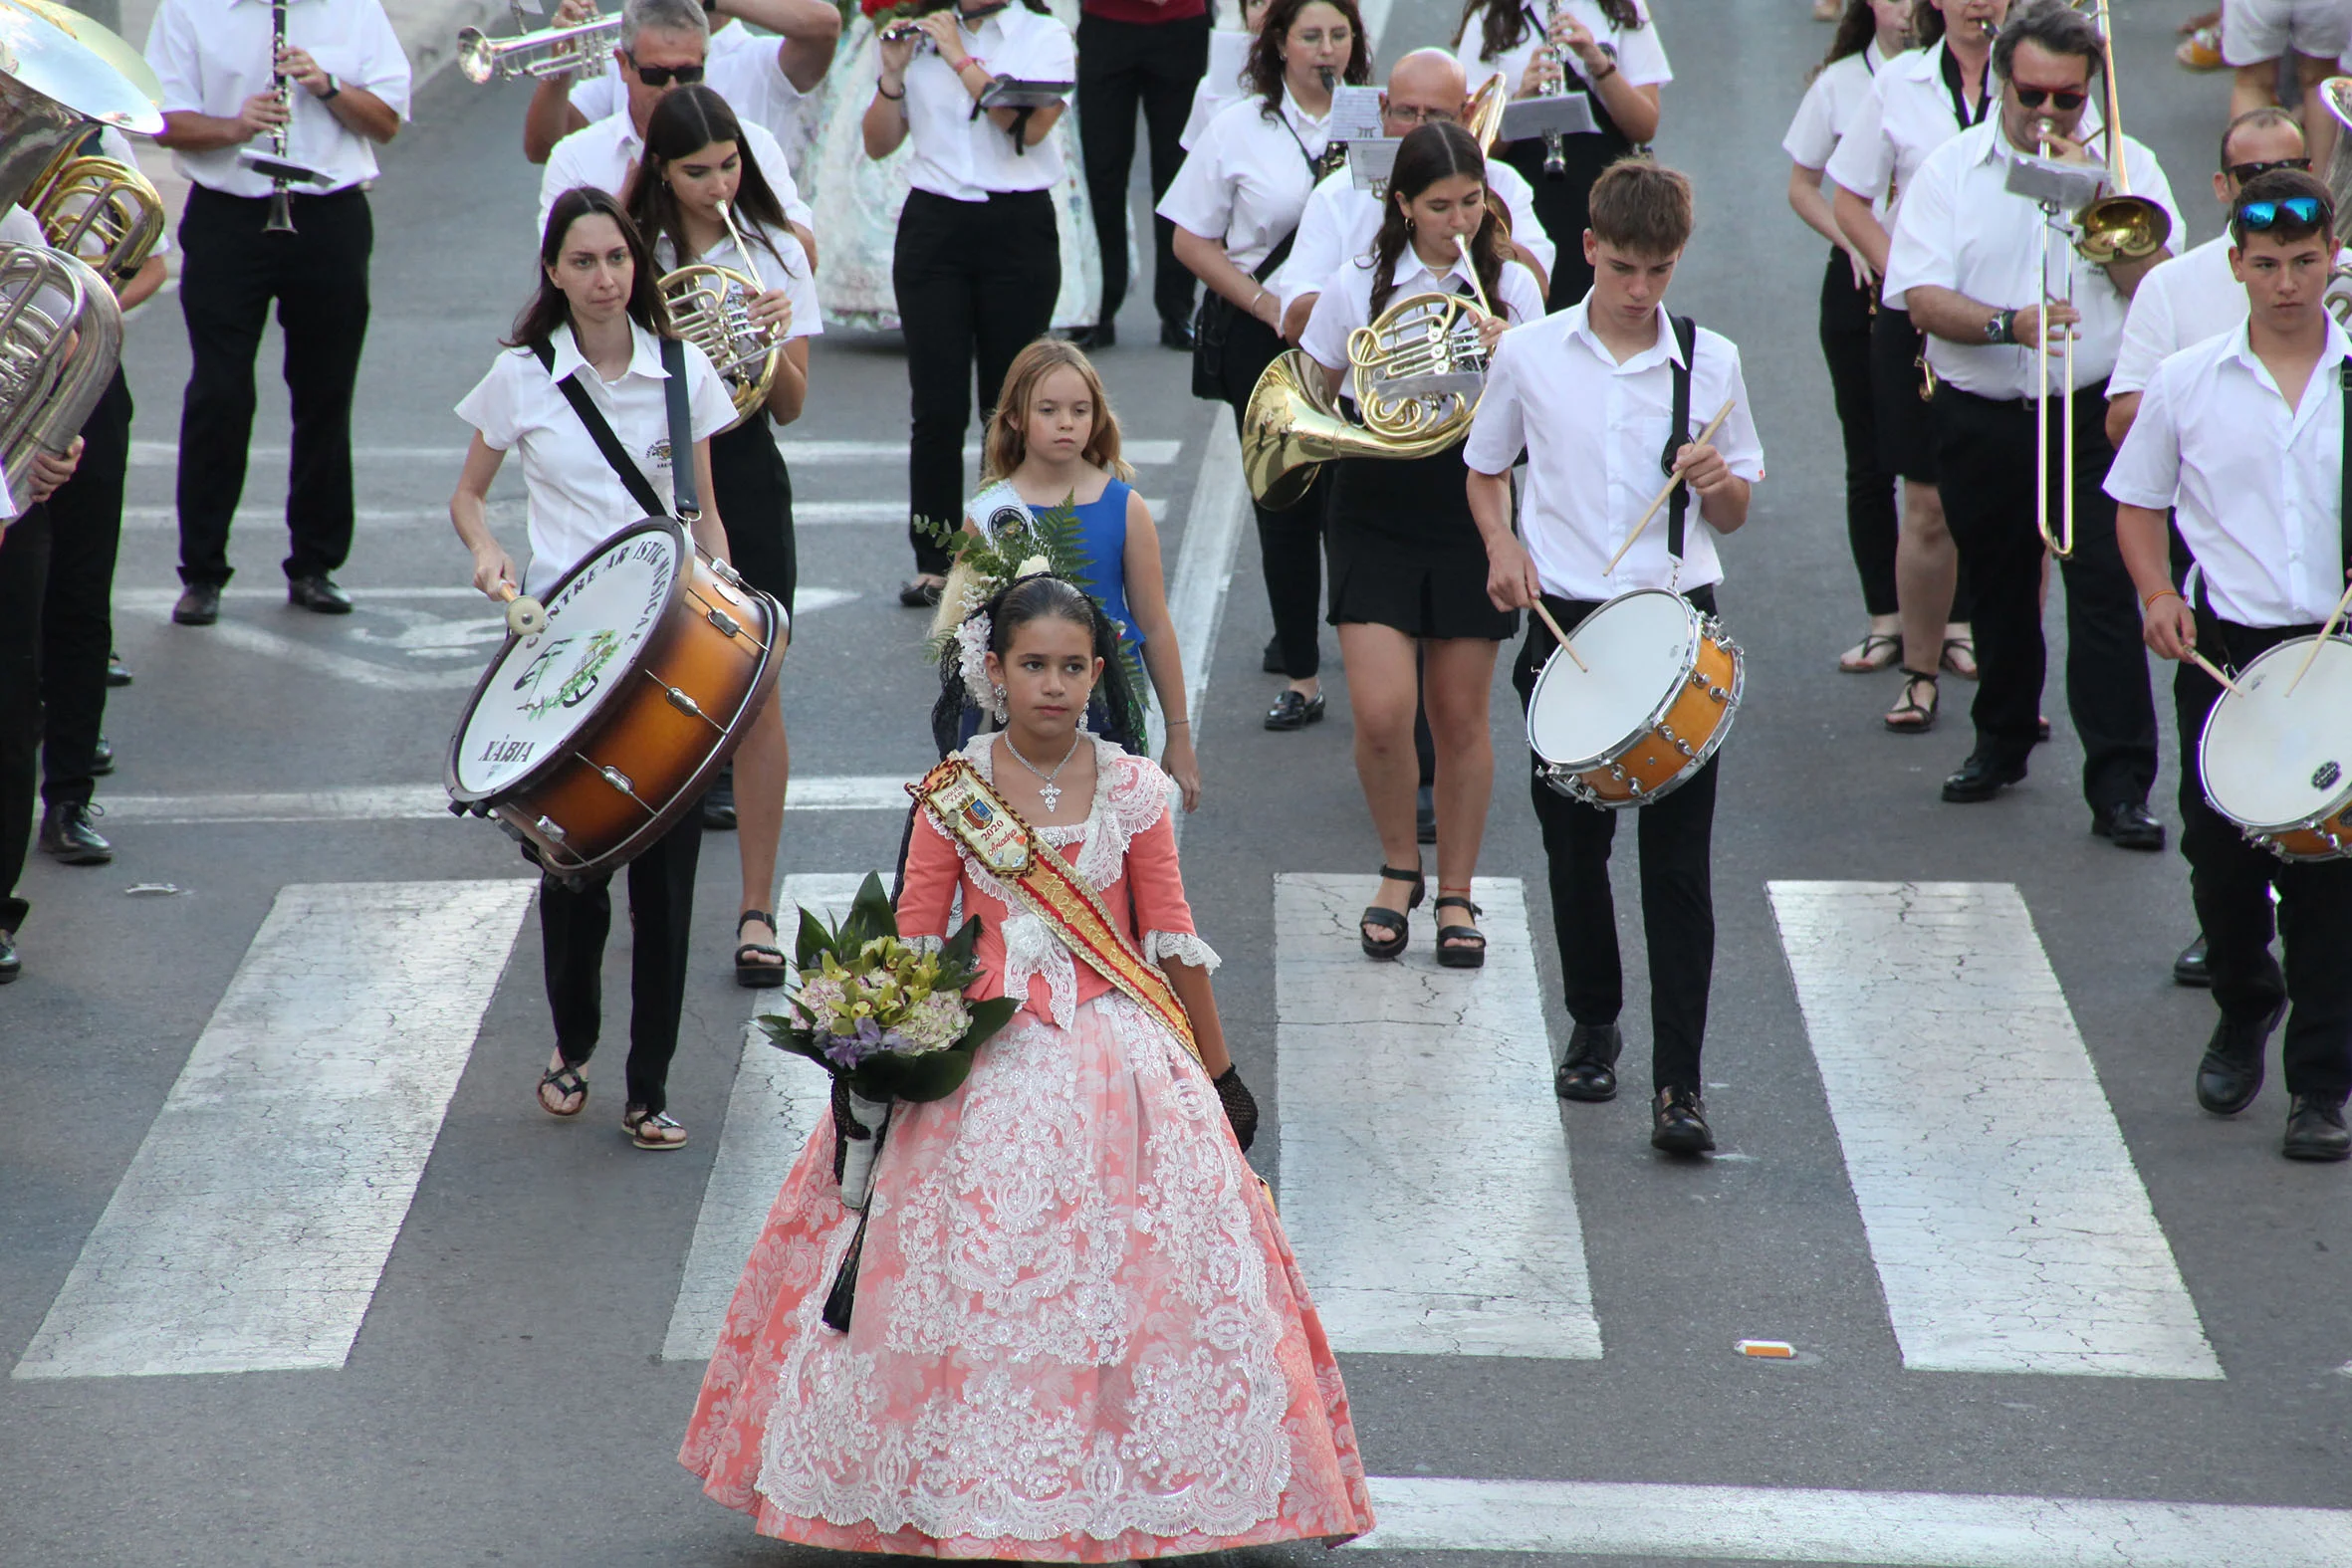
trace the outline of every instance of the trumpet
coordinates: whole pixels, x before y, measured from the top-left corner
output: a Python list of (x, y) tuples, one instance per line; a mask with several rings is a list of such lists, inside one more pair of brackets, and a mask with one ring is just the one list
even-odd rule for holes
[(783, 343), (749, 320), (749, 302), (767, 289), (753, 251), (736, 225), (728, 202), (720, 202), (719, 213), (747, 270), (742, 272), (701, 262), (679, 267), (657, 281), (677, 335), (701, 348), (725, 381), (737, 414), (730, 430), (754, 417), (766, 403), (782, 360)]
[(478, 86), (497, 80), (544, 79), (578, 72), (594, 51), (617, 44), (624, 18), (617, 11), (575, 26), (546, 28), (500, 39), (489, 38), (478, 28), (466, 27), (459, 31), (457, 63), (462, 76)]
[(889, 23), (881, 29), (877, 37), (878, 44), (889, 44), (912, 41), (915, 53), (936, 52), (936, 40), (912, 18), (900, 18)]

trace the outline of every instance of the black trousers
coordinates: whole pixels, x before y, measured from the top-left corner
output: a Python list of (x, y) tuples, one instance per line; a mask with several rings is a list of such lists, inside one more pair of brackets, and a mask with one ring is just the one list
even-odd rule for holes
[[(2034, 746), (2047, 660), (2038, 595), (2043, 548), (2035, 523), (2036, 448), (2033, 400), (1991, 400), (1940, 384), (1933, 402), (1945, 514), (1973, 587), (1972, 619), (1981, 678), (1972, 710), (1979, 750), (2005, 764), (2021, 764)], [(2093, 809), (2146, 800), (2158, 771), (2156, 723), (2138, 600), (2115, 540), (2116, 507), (2102, 489), (2114, 453), (2104, 434), (2105, 382), (2075, 392), (2075, 554), (2059, 564), (2067, 600), (2067, 702), (2085, 753), (2082, 791)], [(2051, 428), (2050, 507), (2053, 530), (2059, 517), (2061, 402), (2053, 396), (2048, 415)]]
[(85, 805), (96, 786), (93, 767), (107, 700), (107, 666), (112, 645), (111, 594), (118, 548), (133, 402), (119, 369), (81, 430), (86, 449), (74, 476), (47, 504), (53, 535), (42, 618), (43, 797), (47, 805)]
[(36, 759), (41, 740), (41, 625), (51, 542), (50, 523), (45, 506), (35, 506), (0, 533), (0, 930), (12, 934), (20, 930), (30, 906), (16, 893), (31, 842), (36, 791)]
[(1896, 550), (1899, 528), (1895, 497), (1896, 477), (1879, 460), (1872, 361), (1872, 293), (1855, 285), (1852, 267), (1843, 249), (1832, 246), (1820, 291), (1818, 336), (1831, 382), (1834, 405), (1841, 429), (1845, 468), (1846, 513), (1850, 552), (1861, 582), (1866, 613), (1872, 616), (1897, 614)]
[[(2281, 1046), (2287, 1091), (2337, 1102), (2352, 1094), (2352, 860), (2288, 863), (2245, 841), (2236, 827), (2213, 809), (2203, 790), (2201, 733), (2221, 688), (2192, 662), (2177, 666), (2174, 694), (2184, 766), (2181, 771), (2182, 851), (2191, 866), (2193, 899), (2207, 941), (2213, 996), (2224, 1016), (2244, 1022), (2266, 1018), (2282, 1000), (2292, 1003)], [(2257, 629), (2220, 622), (2220, 647), (2212, 649), (2214, 618), (2201, 616), (2199, 641), (2215, 657), (2241, 666), (2276, 641), (2317, 632), (2315, 626)], [(2272, 889), (2276, 890), (2275, 930), (2284, 947), (2284, 973), (2268, 951), (2273, 931)]]
[[(666, 1074), (677, 1044), (689, 959), (689, 938), (696, 872), (703, 831), (700, 810), (687, 810), (674, 827), (626, 866), (628, 909), (632, 929), (630, 1049), (626, 1066), (627, 1103), (658, 1113), (666, 1107)], [(547, 993), (564, 1061), (577, 1065), (590, 1058), (600, 1034), (602, 958), (611, 917), (610, 873), (576, 888), (548, 875), (541, 878), (540, 905)]]
[[(1298, 504), (1278, 511), (1253, 503), (1265, 580), (1275, 633), (1287, 676), (1296, 680), (1318, 675), (1323, 556), (1329, 475), (1327, 464)], [(1287, 346), (1277, 334), (1254, 317), (1235, 314), (1218, 367), (1222, 393), (1234, 413), (1238, 433), (1252, 391), (1264, 370)]]
[[(1084, 173), (1100, 251), (1102, 275), (1101, 323), (1113, 321), (1128, 291), (1128, 191), (1139, 107), (1145, 122), (1154, 206), (1166, 192), (1185, 156), (1179, 138), (1197, 87), (1207, 68), (1211, 18), (1205, 14), (1154, 25), (1083, 15), (1078, 21), (1076, 107)], [(1188, 323), (1194, 307), (1194, 278), (1173, 256), (1174, 223), (1155, 214), (1153, 299), (1162, 323)]]
[(269, 199), (233, 197), (194, 185), (178, 232), (183, 253), (180, 295), (191, 346), (192, 370), (183, 405), (176, 490), (183, 582), (225, 583), (233, 574), (226, 555), (231, 524), (244, 487), (255, 402), (254, 363), (272, 301), (284, 336), (284, 374), (291, 400), (292, 438), (287, 517), (292, 549), (283, 565), (288, 577), (324, 574), (344, 564), (354, 529), (351, 413), (369, 310), (368, 271), (373, 223), (365, 194), (354, 187), (324, 196), (290, 198), (295, 233), (264, 233)]
[(997, 193), (984, 202), (961, 202), (916, 189), (907, 198), (894, 244), (893, 284), (905, 344), (911, 395), (909, 470), (910, 536), (918, 572), (945, 573), (950, 554), (914, 530), (915, 521), (960, 522), (966, 492), (962, 447), (972, 421), (975, 369), (983, 424), (992, 411), (1009, 365), (1023, 347), (1049, 331), (1059, 286), (1059, 246), (1051, 195), (1044, 191)]
[[(1530, 795), (1545, 847), (1551, 905), (1569, 1015), (1579, 1024), (1615, 1023), (1623, 1007), (1622, 967), (1608, 866), (1617, 819), (1628, 813), (1636, 817), (1643, 927), (1651, 978), (1653, 1088), (1702, 1089), (1701, 1056), (1709, 1004), (1716, 932), (1711, 885), (1711, 849), (1718, 772), (1716, 759), (1669, 794), (1648, 805), (1614, 812), (1568, 798), (1542, 781), (1539, 759), (1530, 759)], [(1512, 676), (1525, 710), (1542, 665), (1557, 644), (1539, 618), (1531, 619)], [(1570, 633), (1598, 604), (1545, 596), (1545, 605)], [(1685, 595), (1699, 608), (1714, 612), (1712, 587)]]

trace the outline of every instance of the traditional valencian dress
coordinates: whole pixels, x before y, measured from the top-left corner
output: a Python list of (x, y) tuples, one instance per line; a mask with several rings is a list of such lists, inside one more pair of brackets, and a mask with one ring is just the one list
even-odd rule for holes
[[(821, 1124), (785, 1183), (735, 1295), (679, 1457), (715, 1499), (752, 1514), (760, 1533), (826, 1548), (931, 1556), (1104, 1563), (1312, 1538), (1337, 1544), (1374, 1523), (1342, 1380), (1273, 1208), (1244, 1160), (1207, 1074), (1164, 1020), (1108, 983), (926, 812), (917, 813), (898, 913), (902, 935), (946, 934), (955, 897), (983, 921), (975, 999), (1007, 994), (1027, 999), (1010, 1025), (981, 1047), (967, 1082), (942, 1101), (897, 1104), (877, 1160), (850, 1329), (838, 1334), (819, 1320), (823, 1298), (857, 1226), (833, 1179), (834, 1129)], [(1097, 739), (1098, 785), (1085, 823), (1037, 829), (1083, 878), (1149, 961), (1218, 962), (1196, 933), (1181, 882), (1163, 773)], [(993, 735), (960, 753), (992, 784)]]

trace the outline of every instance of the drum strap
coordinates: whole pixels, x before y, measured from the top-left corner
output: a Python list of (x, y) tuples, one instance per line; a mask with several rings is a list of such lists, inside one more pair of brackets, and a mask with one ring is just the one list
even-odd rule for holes
[[(671, 515), (580, 382), (577, 371), (556, 384), (643, 516), (662, 517)], [(683, 417), (684, 379), (682, 354), (674, 353), (676, 339), (662, 339), (664, 366), (668, 371), (669, 421), (672, 451), (689, 454), (682, 468), (673, 457), (672, 470), (677, 479), (679, 516), (690, 523), (698, 513), (694, 493), (690, 430)], [(551, 344), (537, 341), (531, 350), (552, 375), (554, 358)], [(687, 431), (690, 438), (680, 445), (681, 430)]]
[[(1697, 329), (1693, 317), (1672, 317), (1671, 321), (1680, 354), (1679, 360), (1671, 361), (1671, 409), (1668, 436), (1661, 458), (1662, 470), (1671, 476), (1681, 447), (1690, 440), (1691, 379)], [(1677, 485), (1668, 504), (1667, 552), (1677, 568), (1685, 553), (1689, 487)]]
[(2341, 456), (2341, 484), (2339, 508), (2340, 569), (2352, 573), (2352, 356), (2347, 356), (2338, 366), (2343, 418), (2343, 436)]

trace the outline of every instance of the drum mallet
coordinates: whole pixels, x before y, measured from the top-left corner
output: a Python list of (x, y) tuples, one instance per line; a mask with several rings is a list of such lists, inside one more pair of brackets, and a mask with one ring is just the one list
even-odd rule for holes
[[(1634, 529), (1604, 569), (1604, 575), (1613, 574), (1617, 566), (1684, 479), (1683, 473), (1678, 469), (1657, 494)], [(1706, 445), (1712, 440), (1733, 410), (1734, 402), (1728, 399), (1717, 415), (1700, 433), (1692, 445)]]
[(2290, 696), (2317, 658), (2321, 648), (2330, 638), (2345, 615), (2348, 607), (2352, 607), (2352, 586), (2348, 586), (2315, 639), (2311, 648), (2286, 690)]
[(506, 603), (505, 619), (509, 631), (517, 637), (530, 637), (546, 630), (549, 620), (544, 605), (535, 598), (524, 594), (512, 583), (501, 579), (491, 596)]

